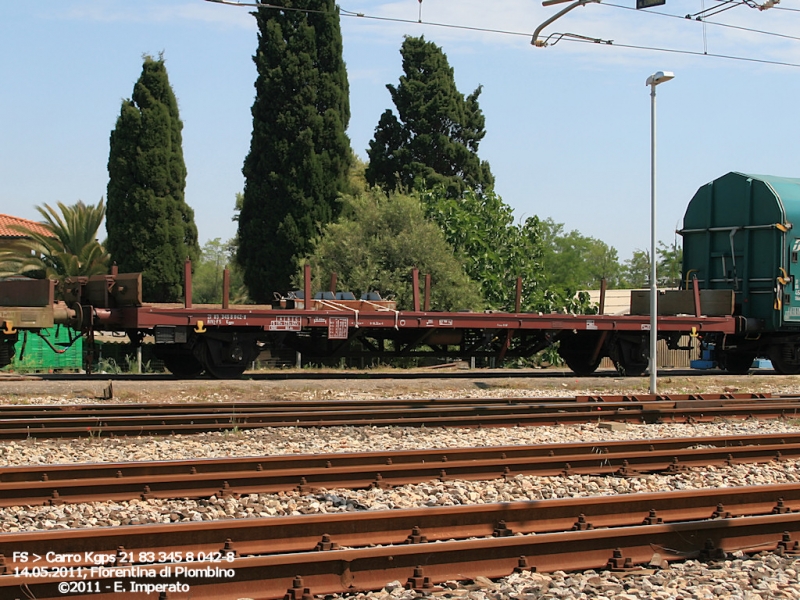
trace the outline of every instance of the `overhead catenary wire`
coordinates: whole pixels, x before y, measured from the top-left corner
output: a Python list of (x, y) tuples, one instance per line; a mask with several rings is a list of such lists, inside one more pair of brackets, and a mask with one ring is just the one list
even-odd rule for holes
[(738, 2), (734, 2), (734, 0), (724, 0), (722, 3), (714, 7), (707, 9), (701, 6), (701, 11), (692, 15), (686, 15), (686, 18), (693, 19), (702, 20), (708, 16), (712, 16), (739, 6), (747, 4), (746, 0), (742, 0)]
[[(608, 45), (624, 48), (698, 56), (786, 67), (800, 68), (800, 63), (704, 52), (620, 43), (568, 33), (552, 34), (567, 41)], [(373, 15), (348, 10), (339, 6), (339, 13), (346, 17), (414, 25), (423, 25), (433, 27), (530, 38), (530, 32), (524, 32), (438, 22)], [(280, 10), (320, 14), (330, 12), (313, 9), (289, 8), (277, 5), (254, 2), (241, 2), (233, 0), (204, 0), (210, 2), (232, 6), (266, 8)], [(742, 30), (748, 32), (800, 41), (800, 37), (703, 20), (710, 25)], [(686, 21), (685, 17), (654, 11), (646, 10), (641, 12), (680, 19)], [(614, 4), (606, 5), (631, 11), (636, 9)], [(771, 10), (782, 8), (775, 5)], [(799, 9), (785, 9), (799, 12)]]
[[(709, 25), (763, 35), (782, 38), (796, 41), (800, 41), (800, 36), (796, 36), (775, 32), (768, 31), (742, 26), (723, 23), (715, 21), (708, 21), (704, 19), (700, 21), (704, 24)], [(683, 21), (688, 20), (684, 17), (678, 15), (652, 10), (641, 11), (631, 7), (607, 2), (602, 2), (600, 6), (610, 7), (642, 13), (677, 19)]]
[[(800, 64), (788, 62), (737, 56), (711, 53), (707, 53), (696, 51), (664, 48), (627, 44), (622, 44), (614, 42), (608, 44), (616, 47), (632, 49), (650, 50), (651, 51), (689, 55), (698, 56), (706, 56), (716, 58), (780, 66), (800, 68)], [(569, 41), (587, 43), (594, 43), (594, 40), (588, 40), (575, 37), (564, 37), (564, 41)]]

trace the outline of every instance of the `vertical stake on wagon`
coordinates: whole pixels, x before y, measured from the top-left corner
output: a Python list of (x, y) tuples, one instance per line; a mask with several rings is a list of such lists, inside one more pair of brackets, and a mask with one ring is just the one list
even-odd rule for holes
[(692, 287), (694, 307), (695, 313), (695, 317), (700, 318), (702, 315), (701, 297), (699, 285), (699, 282), (696, 276), (693, 275), (692, 280)]
[(192, 273), (191, 268), (192, 264), (190, 259), (188, 256), (185, 260), (184, 269), (184, 302), (185, 308), (192, 308)]
[(602, 277), (600, 283), (600, 288), (599, 301), (598, 314), (600, 315), (604, 314), (605, 302), (606, 293), (607, 287), (607, 281), (605, 277)]
[(426, 273), (424, 284), (424, 299), (423, 310), (426, 312), (430, 311), (431, 282), (431, 275)]
[(416, 267), (412, 269), (412, 284), (413, 304), (413, 308), (414, 312), (419, 312), (420, 310), (419, 278), (419, 271)]
[(226, 267), (223, 271), (223, 284), (222, 307), (223, 309), (227, 309), (229, 307), (230, 287), (230, 270)]
[(311, 266), (308, 262), (304, 266), (304, 308), (307, 310), (311, 310), (313, 306), (312, 302), (311, 293)]

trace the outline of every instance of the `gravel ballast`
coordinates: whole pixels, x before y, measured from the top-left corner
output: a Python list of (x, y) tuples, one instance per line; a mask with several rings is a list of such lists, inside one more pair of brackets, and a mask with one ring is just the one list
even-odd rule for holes
[(366, 452), (431, 448), (480, 447), (622, 440), (750, 435), (793, 432), (800, 432), (800, 421), (771, 420), (763, 421), (748, 419), (692, 424), (630, 424), (619, 430), (606, 429), (596, 423), (575, 425), (499, 428), (429, 428), (385, 427), (269, 428), (162, 437), (58, 439), (52, 440), (32, 438), (20, 441), (0, 441), (0, 464), (8, 466), (31, 464), (52, 464), (141, 461), (348, 452)]
[[(480, 482), (433, 481), (386, 490), (332, 490), (316, 493), (251, 494), (238, 498), (138, 500), (43, 507), (15, 507), (0, 509), (0, 532), (12, 532), (253, 518), (352, 511), (366, 511), (503, 502), (800, 482), (800, 461), (787, 460), (761, 465), (740, 465), (694, 469), (671, 475), (647, 475), (629, 478), (582, 476), (535, 477), (524, 476)], [(520, 428), (464, 429), (379, 427), (281, 428), (152, 438), (0, 441), (0, 466), (114, 462), (419, 449), (667, 438), (726, 436), (800, 432), (800, 421), (725, 420), (712, 423), (655, 425), (630, 425), (616, 432), (594, 424)], [(481, 599), (615, 598), (625, 600), (655, 598), (666, 600), (718, 598), (761, 600), (772, 598), (800, 599), (799, 560), (766, 554), (753, 557), (742, 555), (717, 563), (688, 561), (657, 570), (645, 569), (624, 574), (599, 571), (515, 574), (495, 582), (480, 577), (475, 582), (442, 584), (433, 597)], [(404, 391), (394, 397), (513, 396), (542, 396), (610, 393), (625, 393), (624, 382), (615, 381), (606, 389), (578, 389), (571, 379), (538, 389), (472, 388), (468, 394), (464, 390)], [(358, 382), (346, 387), (315, 388), (311, 394), (293, 388), (281, 396), (314, 399), (391, 397), (387, 387), (371, 392), (358, 391)], [(172, 401), (243, 400), (225, 389), (204, 395), (193, 388), (181, 388), (169, 396)], [(13, 401), (36, 404), (96, 401), (86, 396), (62, 394), (14, 397)], [(405, 600), (417, 597), (399, 582), (391, 582), (384, 589), (355, 597)], [(142, 401), (141, 393), (124, 395), (118, 401)], [(147, 391), (150, 401), (165, 400)], [(157, 390), (158, 384), (147, 383), (148, 389)], [(737, 382), (736, 390), (748, 387)]]

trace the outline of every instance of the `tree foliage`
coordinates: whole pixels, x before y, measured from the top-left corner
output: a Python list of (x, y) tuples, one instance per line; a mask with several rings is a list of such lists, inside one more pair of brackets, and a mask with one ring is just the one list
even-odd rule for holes
[(0, 263), (3, 274), (18, 274), (56, 279), (61, 277), (98, 275), (108, 273), (109, 255), (95, 237), (106, 213), (102, 197), (96, 206), (86, 205), (81, 201), (69, 206), (62, 203), (57, 203), (58, 211), (47, 204), (35, 207), (45, 220), (42, 225), (51, 235), (47, 235), (18, 226), (17, 230), (26, 237), (8, 242), (0, 252)]
[(174, 301), (181, 297), (184, 259), (195, 259), (199, 251), (193, 211), (184, 200), (186, 173), (182, 150), (182, 125), (175, 96), (169, 82), (163, 58), (145, 56), (141, 75), (134, 87), (132, 98), (124, 101), (110, 140), (107, 220), (108, 248), (112, 258), (123, 272), (143, 272), (143, 296), (149, 301)]
[(522, 311), (540, 310), (544, 297), (540, 283), (542, 276), (541, 225), (537, 217), (531, 217), (520, 223), (515, 223), (512, 209), (492, 189), (482, 193), (468, 190), (456, 198), (450, 197), (442, 186), (421, 195), (427, 216), (438, 225), (463, 262), (466, 271), (472, 280), (479, 284), (483, 297), (490, 309), (510, 311), (514, 309), (517, 276), (522, 277)]
[(467, 188), (482, 191), (492, 187), (495, 180), (487, 162), (480, 160), (477, 154), (479, 144), (485, 134), (485, 119), (477, 101), (482, 90), (480, 86), (466, 98), (456, 88), (454, 73), (441, 47), (420, 37), (405, 37), (401, 49), (403, 74), (398, 86), (387, 85), (398, 114), (396, 117), (390, 108), (381, 117), (368, 151), (370, 161), (366, 173), (367, 182), (391, 191), (399, 186), (404, 189), (444, 187), (449, 197), (459, 197)]
[(663, 287), (678, 288), (681, 283), (681, 277), (683, 266), (683, 249), (677, 245), (677, 240), (668, 245), (659, 241), (657, 251), (658, 259), (657, 274), (659, 286)]
[(253, 127), (250, 150), (244, 162), (245, 187), (242, 208), (239, 218), (237, 260), (243, 268), (245, 281), (254, 300), (261, 302), (272, 299), (273, 291), (288, 291), (294, 266), (294, 257), (303, 256), (310, 250), (312, 240), (339, 212), (338, 196), (347, 190), (348, 172), (352, 154), (345, 131), (350, 117), (347, 74), (343, 60), (339, 17), (334, 0), (288, 0), (282, 4), (287, 9), (259, 8), (254, 14), (259, 28), (258, 47), (253, 59), (257, 67), (256, 98), (252, 107)]
[[(383, 296), (393, 295), (398, 303), (398, 308), (409, 310), (413, 305), (411, 270), (415, 267), (423, 274), (431, 274), (431, 309), (453, 311), (465, 309), (480, 310), (483, 304), (477, 285), (470, 280), (436, 224), (426, 220), (420, 201), (415, 195), (393, 193), (388, 195), (374, 188), (360, 195), (345, 197), (343, 212), (337, 222), (327, 225), (321, 238), (315, 242), (313, 252), (308, 259), (312, 266), (315, 289), (326, 289), (332, 272), (337, 273), (338, 287), (359, 294), (377, 289)], [(295, 275), (295, 282), (299, 288), (302, 274)]]
[(223, 275), (225, 268), (229, 270), (230, 280), (229, 301), (233, 304), (248, 303), (247, 293), (243, 283), (241, 270), (236, 266), (234, 259), (236, 247), (233, 239), (223, 243), (220, 237), (206, 242), (201, 249), (200, 256), (194, 267), (193, 278), (193, 301), (202, 304), (218, 304), (222, 302), (223, 288)]
[(628, 288), (646, 288), (650, 286), (650, 254), (647, 250), (635, 249), (631, 258), (625, 261), (623, 265), (622, 286)]
[[(659, 287), (678, 288), (681, 282), (683, 251), (675, 241), (668, 245), (660, 241), (656, 250), (657, 262), (657, 279)], [(650, 274), (651, 268), (649, 251), (638, 249), (633, 252), (632, 257), (623, 264), (623, 282), (625, 287), (636, 288), (650, 288)]]
[(549, 290), (566, 295), (571, 295), (580, 290), (599, 289), (604, 277), (609, 288), (619, 287), (622, 281), (621, 270), (616, 249), (597, 239), (583, 235), (576, 230), (565, 232), (564, 225), (556, 222), (549, 218), (542, 222), (544, 278), (544, 284)]

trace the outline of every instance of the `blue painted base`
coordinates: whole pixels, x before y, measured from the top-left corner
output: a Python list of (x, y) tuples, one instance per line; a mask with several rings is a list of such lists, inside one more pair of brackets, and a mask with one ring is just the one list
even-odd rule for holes
[(694, 369), (710, 369), (717, 368), (717, 362), (712, 360), (692, 360), (690, 363), (690, 367)]

